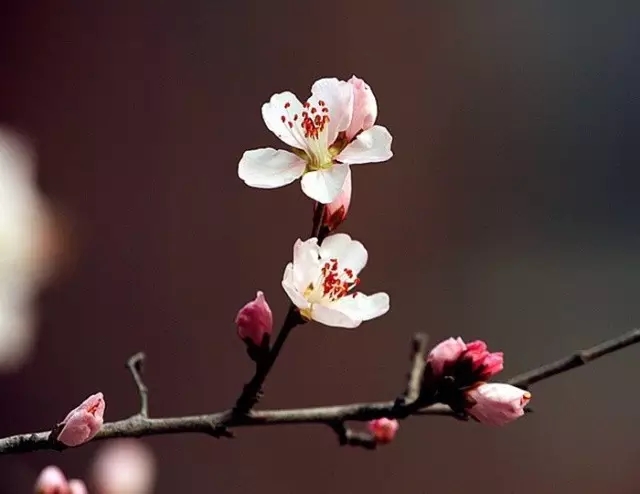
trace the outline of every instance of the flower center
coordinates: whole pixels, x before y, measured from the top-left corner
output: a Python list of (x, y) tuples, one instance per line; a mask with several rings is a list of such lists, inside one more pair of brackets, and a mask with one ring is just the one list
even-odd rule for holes
[(330, 301), (335, 301), (347, 295), (353, 288), (359, 284), (360, 280), (350, 268), (340, 268), (338, 260), (333, 258), (324, 263), (321, 269), (321, 275), (317, 286), (311, 282), (303, 294), (312, 304), (318, 302), (322, 299), (327, 299)]

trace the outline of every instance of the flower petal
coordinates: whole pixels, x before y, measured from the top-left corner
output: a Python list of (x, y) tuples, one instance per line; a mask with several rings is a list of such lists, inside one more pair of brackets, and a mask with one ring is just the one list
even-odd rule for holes
[(353, 75), (348, 82), (351, 86), (353, 91), (353, 112), (351, 121), (349, 126), (346, 130), (346, 137), (349, 141), (361, 131), (370, 129), (374, 125), (377, 115), (377, 102), (371, 88), (367, 85), (365, 81)]
[(298, 119), (303, 111), (303, 105), (293, 93), (286, 91), (285, 92), (274, 94), (269, 101), (262, 106), (262, 115), (267, 128), (286, 144), (295, 148), (307, 150), (306, 140), (301, 132), (299, 125), (295, 125), (294, 116), (298, 114)]
[(297, 288), (294, 279), (294, 270), (293, 263), (289, 263), (285, 269), (282, 282), (282, 286), (293, 304), (300, 309), (305, 309), (309, 308), (310, 304), (304, 297), (301, 292)]
[(353, 240), (349, 235), (343, 233), (339, 233), (330, 236), (325, 239), (320, 247), (320, 255), (321, 259), (337, 259), (341, 268), (348, 268), (354, 271), (355, 276), (359, 274), (366, 264), (368, 259), (368, 252), (361, 242)]
[(291, 152), (269, 148), (263, 148), (261, 149), (251, 150), (244, 153), (238, 165), (238, 175), (246, 184), (252, 187), (269, 189), (284, 186), (294, 181), (303, 175), (306, 166), (303, 160)]
[(351, 328), (356, 328), (361, 324), (362, 320), (358, 319), (353, 319), (346, 314), (334, 308), (321, 305), (322, 304), (312, 304), (311, 318), (319, 323), (334, 327)]
[(343, 165), (337, 164), (328, 169), (309, 172), (303, 175), (301, 183), (303, 192), (312, 199), (324, 204), (329, 204), (340, 194), (347, 176), (349, 172), (348, 165)]
[(327, 140), (327, 145), (331, 145), (336, 139), (339, 132), (345, 131), (348, 127), (352, 118), (353, 104), (353, 91), (351, 85), (347, 82), (338, 80), (337, 78), (324, 78), (315, 82), (311, 89), (312, 96), (308, 99), (312, 106), (318, 106), (318, 101), (323, 101), (328, 111), (329, 120), (326, 132)]
[(393, 156), (391, 149), (392, 137), (388, 130), (384, 127), (380, 126), (375, 126), (358, 135), (335, 159), (341, 163), (352, 164), (357, 164), (381, 162), (388, 160)]
[(373, 319), (387, 313), (390, 307), (390, 302), (388, 294), (381, 292), (368, 296), (362, 293), (358, 292), (352, 295), (341, 298), (331, 304), (330, 307), (344, 314), (351, 319), (365, 321)]
[(319, 248), (317, 244), (317, 238), (313, 237), (305, 241), (298, 239), (294, 245), (293, 254), (293, 279), (295, 287), (300, 293), (304, 293), (310, 283), (315, 283), (320, 273)]

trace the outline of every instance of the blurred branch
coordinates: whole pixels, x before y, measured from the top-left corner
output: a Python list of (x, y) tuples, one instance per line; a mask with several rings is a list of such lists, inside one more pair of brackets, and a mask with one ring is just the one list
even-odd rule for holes
[[(246, 384), (237, 400), (233, 411), (235, 415), (243, 415), (248, 413), (255, 405), (259, 401), (262, 391), (262, 387), (282, 348), (291, 331), (297, 326), (305, 322), (300, 315), (295, 305), (290, 304), (282, 326), (271, 349), (264, 360), (256, 363), (256, 370), (254, 375), (250, 381)], [(324, 238), (321, 234), (321, 227), (325, 209), (325, 205), (318, 203), (314, 210), (311, 233), (310, 237), (317, 237), (320, 244)]]
[[(322, 424), (330, 426), (338, 435), (341, 444), (357, 445), (371, 448), (370, 436), (365, 433), (351, 431), (343, 424), (348, 421), (363, 422), (383, 417), (401, 419), (407, 417), (406, 406), (395, 401), (360, 403), (324, 407), (255, 411), (251, 410), (241, 416), (231, 410), (205, 415), (163, 418), (151, 418), (138, 414), (124, 420), (104, 424), (101, 430), (92, 441), (121, 437), (139, 437), (155, 435), (190, 433), (204, 433), (217, 437), (230, 434), (222, 432), (228, 428), (293, 424)], [(586, 364), (603, 356), (640, 342), (640, 329), (636, 329), (590, 348), (578, 352), (552, 363), (541, 366), (515, 377), (507, 382), (513, 385), (525, 387)], [(51, 437), (51, 433), (47, 431), (17, 435), (0, 439), (0, 454), (10, 454), (30, 452), (42, 450), (55, 450), (66, 449)], [(411, 411), (408, 415), (435, 415), (456, 416), (447, 405), (438, 404)]]
[(144, 418), (148, 418), (148, 390), (142, 379), (142, 374), (145, 355), (143, 352), (139, 352), (128, 359), (126, 366), (130, 371), (138, 390), (140, 399), (140, 411), (138, 415)]

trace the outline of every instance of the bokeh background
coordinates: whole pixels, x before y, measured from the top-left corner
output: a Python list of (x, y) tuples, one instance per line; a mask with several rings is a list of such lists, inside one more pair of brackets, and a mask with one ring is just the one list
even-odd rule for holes
[[(315, 78), (361, 76), (372, 86), (380, 104), (379, 122), (393, 133), (395, 158), (387, 164), (358, 167), (354, 173), (354, 204), (344, 229), (368, 247), (371, 261), (364, 273), (363, 291), (389, 291), (392, 311), (352, 332), (309, 324), (293, 334), (267, 383), (264, 407), (306, 406), (394, 398), (403, 387), (411, 333), (426, 329), (434, 341), (452, 335), (483, 339), (506, 352), (506, 374), (514, 374), (640, 325), (640, 261), (638, 139), (640, 128), (640, 3), (623, 1), (439, 2), (356, 0), (314, 2), (185, 0), (180, 2), (4, 2), (0, 9), (0, 121), (30, 135), (37, 145), (41, 189), (64, 211), (74, 245), (63, 275), (41, 296), (38, 351), (21, 373), (0, 375), (0, 434), (47, 429), (89, 394), (100, 390), (106, 395), (108, 420), (133, 414), (138, 396), (123, 363), (134, 351), (145, 350), (153, 416), (217, 411), (231, 404), (252, 370), (232, 323), (237, 309), (262, 288), (280, 321), (288, 304), (279, 283), (294, 240), (309, 231), (312, 205), (296, 185), (273, 191), (250, 190), (237, 178), (237, 163), (244, 149), (278, 144), (261, 122), (260, 105), (274, 93), (289, 88), (304, 98)], [(639, 477), (637, 374), (640, 348), (631, 348), (533, 388), (535, 415), (498, 430), (442, 418), (414, 418), (403, 423), (396, 442), (375, 452), (337, 447), (333, 433), (319, 426), (240, 430), (234, 441), (187, 435), (145, 439), (158, 456), (158, 494), (180, 493), (479, 492), (508, 493), (636, 493)], [(54, 461), (71, 476), (84, 476), (97, 445), (76, 450), (0, 458), (1, 493), (28, 493), (39, 469)]]

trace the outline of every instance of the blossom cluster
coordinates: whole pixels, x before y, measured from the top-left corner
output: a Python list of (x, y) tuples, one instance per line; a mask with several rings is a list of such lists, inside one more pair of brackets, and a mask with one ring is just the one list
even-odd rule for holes
[[(351, 165), (382, 162), (391, 159), (392, 136), (386, 128), (375, 124), (378, 114), (378, 105), (370, 85), (355, 76), (347, 81), (331, 78), (320, 79), (312, 85), (310, 97), (303, 103), (289, 91), (274, 94), (261, 108), (265, 125), (291, 150), (264, 148), (245, 151), (238, 165), (238, 175), (249, 186), (266, 189), (277, 188), (301, 179), (302, 191), (316, 202), (315, 208), (323, 208), (322, 227), (329, 236), (325, 238), (314, 237), (294, 242), (292, 260), (285, 268), (281, 286), (302, 318), (335, 327), (356, 328), (363, 322), (384, 315), (390, 308), (390, 298), (384, 291), (368, 296), (356, 290), (360, 283), (359, 274), (368, 261), (368, 252), (362, 243), (343, 233), (333, 233), (343, 222), (351, 205), (352, 183)], [(484, 341), (475, 341), (467, 344), (460, 338), (451, 338), (437, 345), (429, 354), (422, 389), (424, 402), (442, 402), (482, 423), (502, 425), (522, 415), (530, 396), (528, 392), (506, 384), (485, 382), (503, 369), (503, 353), (489, 352)], [(257, 361), (268, 355), (273, 323), (272, 313), (263, 292), (258, 292), (256, 298), (240, 309), (236, 318), (238, 334), (246, 344), (250, 356)], [(385, 444), (392, 440), (399, 428), (396, 419), (381, 418), (368, 423), (369, 431), (378, 443)]]

